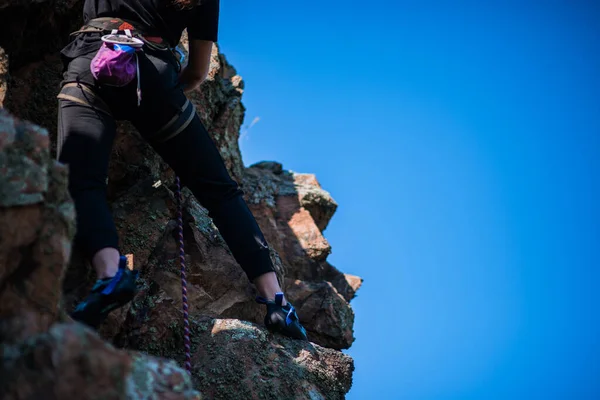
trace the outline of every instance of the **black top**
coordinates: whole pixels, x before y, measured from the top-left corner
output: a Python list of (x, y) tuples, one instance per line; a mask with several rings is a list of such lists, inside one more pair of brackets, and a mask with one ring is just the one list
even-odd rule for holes
[[(140, 23), (138, 26), (141, 30), (150, 32), (167, 40), (173, 48), (179, 43), (183, 30), (187, 28), (189, 38), (216, 42), (218, 38), (218, 27), (220, 0), (202, 0), (199, 5), (191, 9), (182, 9), (172, 4), (174, 0), (85, 0), (83, 11), (83, 19), (85, 24), (92, 18), (105, 17), (115, 17)], [(62, 54), (70, 58), (74, 58), (98, 49), (101, 43), (96, 35), (79, 35), (76, 39), (63, 49)]]

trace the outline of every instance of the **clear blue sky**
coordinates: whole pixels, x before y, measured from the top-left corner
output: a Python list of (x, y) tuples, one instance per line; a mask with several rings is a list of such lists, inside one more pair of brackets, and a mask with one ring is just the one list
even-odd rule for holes
[(287, 169), (314, 174), (341, 205), (325, 235), (334, 247), (330, 260), (343, 271), (362, 276), (366, 282), (353, 304), (356, 314), (355, 333), (357, 340), (349, 352), (357, 366), (349, 399), (600, 399), (599, 227), (600, 93), (600, 6), (591, 1), (498, 2), (356, 1), (291, 2), (266, 0), (246, 2), (222, 1), (220, 46), (246, 81), (247, 122), (260, 118), (241, 142), (246, 165), (262, 160), (279, 160)]

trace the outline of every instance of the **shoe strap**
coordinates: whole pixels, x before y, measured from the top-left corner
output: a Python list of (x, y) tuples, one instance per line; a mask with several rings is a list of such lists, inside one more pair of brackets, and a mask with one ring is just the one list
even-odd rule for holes
[(279, 306), (279, 307), (283, 307), (283, 299), (284, 295), (282, 292), (278, 292), (275, 296), (275, 300), (273, 301), (267, 299), (261, 296), (257, 296), (255, 299), (257, 303), (264, 304), (275, 304)]
[(119, 268), (116, 274), (112, 279), (109, 284), (101, 293), (105, 295), (107, 295), (111, 293), (114, 289), (119, 281), (120, 281), (121, 277), (123, 274), (124, 269), (120, 268)]
[(98, 289), (108, 283), (113, 279), (111, 278), (106, 278), (102, 279), (98, 279), (95, 283), (92, 289), (92, 292), (96, 291)]
[(298, 321), (299, 319), (297, 315), (295, 307), (291, 303), (287, 302), (286, 307), (282, 306), (283, 298), (283, 293), (280, 292), (275, 295), (275, 301), (271, 301), (263, 297), (259, 296), (256, 297), (256, 302), (262, 304), (275, 304), (280, 307), (285, 312), (285, 308), (289, 307), (286, 316), (286, 325), (291, 325), (294, 321)]
[(289, 325), (295, 320), (297, 321), (299, 319), (296, 313), (295, 309), (292, 305), (288, 303), (288, 304), (290, 308), (286, 316), (286, 325), (290, 326)]
[(283, 307), (283, 302), (284, 294), (281, 292), (279, 292), (275, 294), (275, 302), (277, 306)]
[(259, 296), (258, 295), (255, 299), (256, 302), (262, 304), (268, 304), (269, 302), (269, 300), (263, 297)]

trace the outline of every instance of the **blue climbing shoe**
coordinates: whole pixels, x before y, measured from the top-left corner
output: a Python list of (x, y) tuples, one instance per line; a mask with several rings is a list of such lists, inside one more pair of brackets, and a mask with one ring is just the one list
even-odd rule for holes
[(71, 316), (75, 320), (85, 324), (95, 329), (105, 320), (109, 313), (131, 301), (136, 293), (136, 282), (138, 275), (138, 271), (132, 271), (127, 268), (127, 260), (125, 256), (120, 256), (119, 267), (116, 275), (111, 278), (99, 279), (94, 286), (90, 294), (76, 307)]
[(265, 299), (257, 296), (256, 301), (267, 306), (267, 313), (264, 320), (265, 326), (272, 332), (277, 332), (289, 337), (301, 340), (308, 340), (305, 328), (301, 325), (295, 309), (292, 304), (288, 302), (285, 306), (282, 306), (283, 300), (283, 293), (277, 293), (275, 297), (275, 301)]

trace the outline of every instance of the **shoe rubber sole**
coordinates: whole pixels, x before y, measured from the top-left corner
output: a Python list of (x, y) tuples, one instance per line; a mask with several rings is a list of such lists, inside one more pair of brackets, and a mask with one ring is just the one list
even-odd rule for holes
[(135, 295), (135, 291), (129, 290), (123, 290), (111, 296), (113, 301), (107, 305), (102, 304), (102, 294), (98, 293), (92, 294), (85, 309), (81, 311), (72, 313), (71, 316), (74, 320), (85, 324), (95, 329), (105, 320), (109, 313), (125, 305), (132, 300)]

